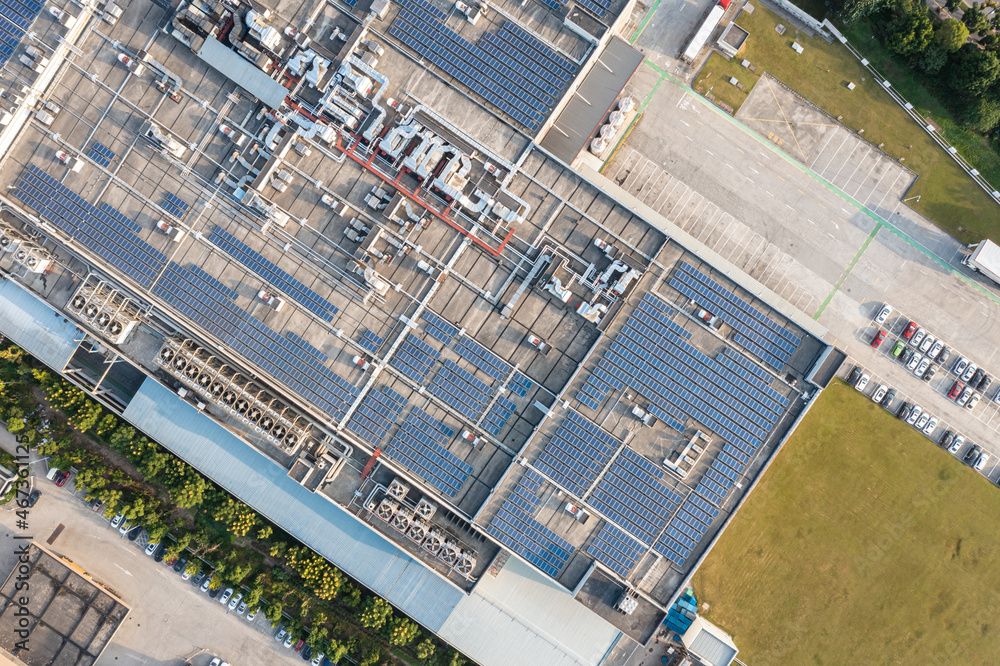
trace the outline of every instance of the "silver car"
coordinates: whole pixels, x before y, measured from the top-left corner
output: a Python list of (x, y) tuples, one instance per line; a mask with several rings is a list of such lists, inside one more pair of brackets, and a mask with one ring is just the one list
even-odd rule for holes
[(871, 397), (872, 401), (873, 401), (879, 404), (886, 394), (888, 390), (888, 386), (884, 384), (880, 384), (872, 394)]
[(931, 363), (930, 359), (926, 357), (922, 357), (917, 366), (914, 372), (916, 375), (922, 377), (927, 370)]
[(965, 406), (969, 401), (974, 392), (973, 388), (967, 387), (959, 397), (956, 401), (959, 406)]
[(962, 373), (961, 378), (963, 381), (967, 382), (971, 379), (978, 369), (978, 368), (975, 364), (970, 362), (964, 372)]
[(960, 434), (956, 436), (948, 450), (951, 454), (957, 454), (965, 443), (965, 438)]
[(907, 369), (913, 372), (924, 359), (922, 355), (914, 353), (909, 360), (906, 365)]
[(944, 348), (944, 343), (940, 340), (936, 340), (928, 352), (928, 356), (933, 359), (937, 359), (939, 355)]
[(918, 347), (923, 340), (926, 336), (926, 332), (923, 328), (918, 328), (911, 338), (910, 342), (914, 347)]
[(928, 413), (922, 413), (919, 417), (913, 426), (919, 430), (923, 430), (929, 421), (932, 416)]
[(987, 452), (982, 452), (979, 456), (974, 465), (974, 469), (977, 471), (982, 471), (991, 456)]
[(926, 353), (930, 350), (937, 341), (933, 336), (927, 335), (920, 344), (919, 348), (921, 352)]
[(874, 322), (879, 325), (882, 325), (888, 318), (892, 312), (892, 308), (888, 304), (884, 304), (875, 317)]
[(927, 435), (931, 435), (937, 427), (939, 422), (937, 418), (932, 416), (925, 425), (922, 429), (923, 433)]
[(969, 360), (964, 357), (960, 357), (955, 363), (952, 370), (954, 374), (960, 378), (969, 364)]
[(922, 413), (922, 408), (918, 405), (914, 405), (906, 419), (906, 423), (910, 425), (914, 425)]
[(867, 374), (862, 374), (855, 385), (856, 390), (863, 391), (866, 387), (868, 383), (870, 378)]
[(967, 404), (964, 406), (968, 409), (974, 409), (980, 400), (980, 394), (974, 392)]

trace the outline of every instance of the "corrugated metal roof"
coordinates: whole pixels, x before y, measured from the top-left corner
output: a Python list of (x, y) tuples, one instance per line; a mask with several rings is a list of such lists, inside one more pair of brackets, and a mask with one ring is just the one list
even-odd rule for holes
[(148, 435), (246, 503), (429, 629), (438, 632), (464, 594), (330, 501), (307, 490), (290, 478), (284, 469), (255, 449), (237, 438), (154, 380), (147, 378), (123, 416)]
[(233, 50), (212, 37), (208, 37), (197, 54), (202, 60), (249, 92), (264, 104), (274, 109), (279, 108), (288, 94), (288, 90)]
[(49, 306), (12, 280), (1, 280), (0, 285), (0, 331), (33, 356), (50, 366), (61, 370), (68, 362), (79, 345), (75, 340), (80, 334), (79, 329)]
[(708, 662), (715, 666), (728, 666), (738, 652), (706, 630), (702, 628), (691, 643), (688, 650), (704, 661)]
[(574, 599), (566, 590), (516, 558), (510, 558), (496, 578), (485, 574), (471, 595), (461, 600), (440, 632), (441, 636), (456, 645), (461, 641), (463, 652), (486, 666), (506, 666), (510, 664), (549, 666), (597, 666), (621, 637), (621, 632)]
[(642, 61), (644, 55), (619, 37), (613, 37), (606, 48), (539, 144), (566, 164), (571, 164), (585, 147), (596, 129)]

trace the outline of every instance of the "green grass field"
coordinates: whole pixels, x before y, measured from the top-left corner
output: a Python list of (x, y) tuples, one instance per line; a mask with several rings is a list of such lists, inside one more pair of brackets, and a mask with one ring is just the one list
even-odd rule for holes
[(782, 451), (695, 576), (692, 584), (699, 602), (711, 605), (706, 617), (734, 635), (742, 660), (749, 664), (912, 664), (923, 663), (1000, 664), (1000, 626), (995, 613), (1000, 597), (1000, 490), (943, 450), (838, 380), (827, 389)]
[[(904, 164), (920, 175), (907, 197), (922, 197), (907, 203), (964, 243), (973, 243), (986, 236), (1000, 242), (1000, 208), (896, 103), (848, 51), (838, 42), (831, 44), (820, 38), (810, 38), (759, 4), (753, 14), (741, 13), (737, 23), (749, 31), (750, 36), (739, 56), (731, 62), (716, 53), (711, 56), (693, 83), (694, 89), (703, 94), (708, 92), (734, 109), (739, 109), (763, 72), (767, 71), (855, 130), (864, 129), (866, 139), (895, 157), (905, 159)], [(963, 133), (951, 121), (946, 121), (941, 105), (929, 106), (932, 99), (926, 95), (912, 101), (918, 109), (928, 110), (932, 118), (940, 120), (950, 139), (962, 141), (969, 160), (979, 158), (983, 163), (979, 170), (987, 177), (1000, 176), (1000, 162), (994, 172), (991, 152), (971, 134)], [(903, 80), (904, 72), (887, 70), (882, 72), (892, 81), (897, 79), (910, 91), (916, 83)], [(798, 56), (789, 46), (795, 40), (804, 46), (804, 53)], [(744, 85), (743, 92), (728, 83), (729, 77), (737, 77)], [(743, 57), (758, 68), (754, 74), (739, 63)], [(788, 28), (784, 35), (778, 35), (773, 28), (781, 22)], [(872, 40), (866, 39), (859, 46), (863, 52)], [(857, 84), (852, 92), (846, 88), (848, 81)], [(889, 64), (872, 58), (877, 67)]]

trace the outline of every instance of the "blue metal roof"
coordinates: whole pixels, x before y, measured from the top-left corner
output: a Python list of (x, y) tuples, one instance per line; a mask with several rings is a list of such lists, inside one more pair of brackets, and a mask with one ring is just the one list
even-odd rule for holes
[(76, 339), (80, 336), (80, 331), (75, 325), (31, 293), (12, 280), (0, 280), (0, 331), (33, 356), (51, 367), (61, 370), (67, 364), (78, 346)]
[(128, 421), (263, 515), (430, 630), (438, 632), (464, 594), (329, 500), (311, 492), (287, 476), (286, 470), (254, 448), (236, 437), (156, 381), (147, 378), (123, 415)]

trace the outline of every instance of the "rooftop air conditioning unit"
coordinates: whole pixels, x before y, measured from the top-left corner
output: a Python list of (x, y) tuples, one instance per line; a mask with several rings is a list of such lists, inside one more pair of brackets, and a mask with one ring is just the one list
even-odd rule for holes
[(418, 544), (422, 543), (427, 535), (430, 527), (428, 523), (422, 520), (414, 519), (407, 532), (406, 536), (410, 539)]
[(458, 563), (461, 558), (461, 550), (458, 544), (452, 540), (446, 540), (442, 547), (441, 551), (438, 556), (444, 563), (450, 567), (454, 567)]
[(29, 272), (38, 274), (47, 271), (52, 263), (51, 256), (48, 251), (34, 245), (34, 247), (23, 241), (13, 254), (13, 258), (15, 262), (25, 267)]
[(481, 439), (471, 431), (465, 430), (462, 434), (461, 438), (475, 448)]
[(424, 519), (429, 520), (433, 517), (437, 510), (437, 505), (425, 499), (421, 499), (416, 506), (416, 511), (417, 515)]
[(460, 554), (460, 557), (454, 568), (460, 574), (467, 577), (470, 576), (477, 563), (477, 554), (473, 551), (463, 549)]
[(399, 509), (399, 504), (391, 499), (384, 498), (375, 511), (375, 515), (384, 522), (390, 522), (396, 514)]
[(7, 252), (14, 252), (20, 244), (21, 239), (19, 235), (11, 229), (0, 228), (0, 251)]
[(445, 534), (438, 528), (433, 526), (429, 531), (422, 545), (423, 549), (427, 551), (431, 555), (435, 557), (438, 556), (445, 541)]
[(392, 523), (392, 527), (400, 532), (405, 533), (408, 529), (413, 519), (412, 511), (407, 508), (403, 507), (397, 513), (394, 517)]
[(404, 499), (408, 493), (410, 489), (408, 485), (402, 482), (398, 479), (393, 479), (387, 489), (387, 493), (388, 495), (400, 500)]
[(363, 371), (367, 371), (371, 365), (368, 360), (361, 356), (353, 356), (353, 364), (359, 368)]

